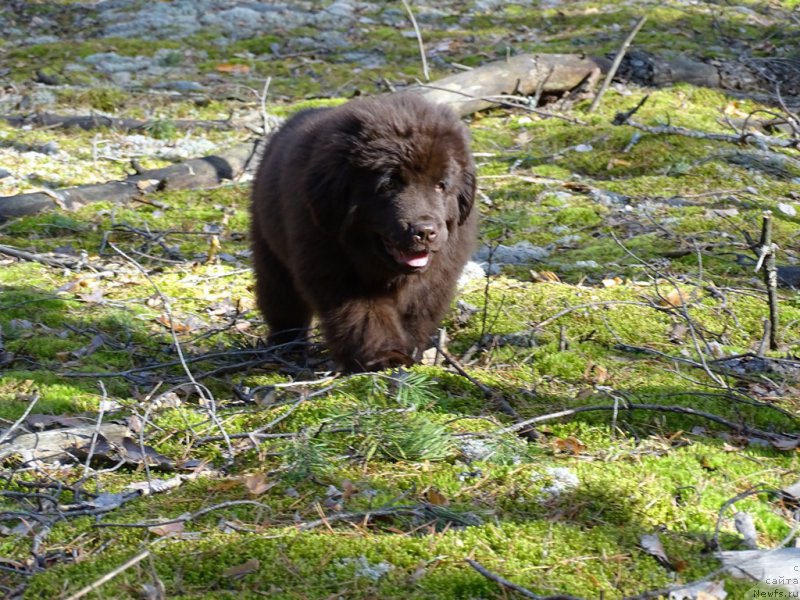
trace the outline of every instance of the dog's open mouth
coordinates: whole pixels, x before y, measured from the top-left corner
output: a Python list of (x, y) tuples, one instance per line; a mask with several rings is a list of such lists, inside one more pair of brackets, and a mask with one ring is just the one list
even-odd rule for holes
[(427, 250), (412, 252), (403, 251), (395, 249), (390, 249), (389, 252), (393, 259), (399, 264), (415, 270), (425, 268), (429, 263), (431, 252)]

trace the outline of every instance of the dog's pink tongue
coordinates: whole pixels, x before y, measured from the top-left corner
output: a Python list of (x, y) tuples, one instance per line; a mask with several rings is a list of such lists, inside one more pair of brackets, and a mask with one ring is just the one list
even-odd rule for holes
[(425, 267), (427, 265), (429, 258), (429, 252), (419, 252), (417, 253), (403, 253), (402, 256), (403, 262), (409, 266), (417, 268)]

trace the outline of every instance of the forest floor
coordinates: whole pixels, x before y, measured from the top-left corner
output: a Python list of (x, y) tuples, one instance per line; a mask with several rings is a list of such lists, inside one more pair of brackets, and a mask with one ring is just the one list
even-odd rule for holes
[[(543, 98), (543, 112), (496, 107), (467, 117), (479, 170), (480, 248), (443, 327), (451, 362), (431, 351), (424, 366), (348, 377), (335, 374), (319, 338), (307, 365), (287, 364), (264, 350), (265, 327), (254, 305), (248, 238), (248, 178), (201, 190), (163, 190), (129, 202), (99, 201), (71, 211), (58, 208), (0, 222), (0, 594), (28, 598), (294, 598), (469, 599), (510, 597), (655, 598), (657, 589), (678, 598), (750, 598), (758, 582), (720, 570), (722, 561), (794, 544), (800, 475), (800, 296), (800, 158), (796, 148), (649, 133), (612, 121), (648, 96), (635, 119), (650, 126), (673, 125), (706, 134), (756, 130), (777, 140), (798, 140), (798, 97), (777, 97), (774, 88), (735, 92), (681, 84), (653, 89), (616, 81), (593, 113), (586, 92)], [(0, 10), (0, 197), (119, 180), (132, 173), (218, 152), (255, 137), (297, 110), (402, 88), (422, 78), (416, 35), (401, 2), (120, 1), (10, 1)], [(797, 63), (800, 17), (798, 1), (648, 2), (445, 0), (413, 3), (433, 79), (525, 51), (601, 55), (616, 52), (639, 16), (648, 16), (633, 46), (657, 54), (702, 60)], [(762, 270), (756, 271), (763, 213), (769, 209), (779, 271), (777, 345), (768, 347), (769, 308)], [(39, 113), (124, 117), (148, 121), (142, 129), (44, 127), (5, 119)], [(771, 576), (797, 592), (800, 557), (792, 553)]]

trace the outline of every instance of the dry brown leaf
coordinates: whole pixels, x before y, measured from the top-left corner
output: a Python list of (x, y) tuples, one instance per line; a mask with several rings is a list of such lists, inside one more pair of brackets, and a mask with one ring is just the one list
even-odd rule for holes
[(359, 489), (349, 480), (344, 480), (342, 483), (342, 497), (344, 501), (348, 500), (354, 495), (359, 493)]
[(177, 333), (185, 333), (191, 330), (191, 327), (176, 320), (177, 319), (172, 319), (172, 326), (171, 324), (169, 315), (167, 313), (163, 313), (157, 317), (156, 322), (168, 329), (172, 328)]
[(666, 297), (663, 298), (661, 302), (662, 306), (668, 306), (679, 307), (683, 305), (687, 302), (688, 298), (684, 292), (678, 288), (674, 288), (673, 290), (668, 293)]
[(616, 167), (628, 167), (632, 164), (629, 160), (613, 157), (608, 161), (606, 168), (610, 170)]
[(581, 452), (585, 450), (586, 446), (575, 437), (571, 436), (567, 438), (558, 438), (554, 440), (552, 444), (555, 450), (558, 451), (568, 453), (576, 456), (581, 454)]
[(551, 282), (560, 283), (560, 279), (557, 274), (551, 271), (539, 271), (531, 270), (530, 272), (531, 276), (534, 281), (545, 282)]
[(590, 363), (587, 367), (584, 374), (584, 378), (592, 382), (597, 385), (602, 385), (608, 380), (608, 372), (606, 368), (601, 365)]
[(262, 473), (255, 473), (244, 478), (244, 482), (245, 486), (251, 494), (257, 496), (264, 493), (276, 485), (277, 482), (271, 482), (266, 480), (266, 474)]
[(163, 537), (168, 535), (181, 533), (184, 531), (185, 523), (183, 520), (170, 523), (149, 527), (148, 530), (156, 535)]
[(223, 63), (219, 64), (215, 67), (218, 72), (239, 75), (244, 75), (250, 73), (250, 68), (248, 65), (232, 63)]
[(748, 114), (750, 113), (740, 110), (736, 101), (731, 101), (724, 107), (723, 111), (725, 115), (732, 116), (736, 116), (746, 118), (750, 115)]
[(438, 490), (435, 488), (430, 488), (425, 491), (424, 496), (427, 502), (434, 505), (441, 506), (447, 506), (451, 503), (448, 498)]
[(254, 558), (248, 560), (242, 564), (231, 567), (223, 571), (223, 576), (233, 578), (238, 578), (251, 573), (257, 572), (260, 567), (260, 561)]

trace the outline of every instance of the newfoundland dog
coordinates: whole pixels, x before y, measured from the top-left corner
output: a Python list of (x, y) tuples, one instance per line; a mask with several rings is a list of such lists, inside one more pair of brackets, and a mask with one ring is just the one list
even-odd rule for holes
[(367, 371), (417, 361), (453, 297), (458, 277), (474, 246), (477, 215), (473, 207), (476, 183), (468, 130), (449, 108), (431, 103), (412, 93), (354, 100), (338, 107), (304, 110), (292, 116), (270, 140), (255, 179), (252, 197), (252, 244), (258, 305), (270, 328), (269, 343), (274, 345), (305, 341), (313, 314), (318, 316), (327, 345), (340, 366), (347, 371)]

